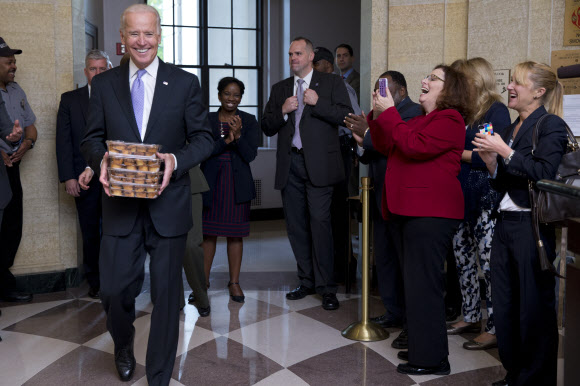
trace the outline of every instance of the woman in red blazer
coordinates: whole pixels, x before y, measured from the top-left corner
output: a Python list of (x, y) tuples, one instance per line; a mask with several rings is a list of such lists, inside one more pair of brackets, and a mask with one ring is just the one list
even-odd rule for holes
[(367, 118), (369, 125), (372, 142), (377, 150), (388, 156), (382, 205), (383, 216), (392, 221), (393, 238), (403, 269), (409, 352), (399, 352), (399, 358), (409, 361), (398, 366), (398, 372), (413, 375), (450, 373), (445, 316), (444, 293), (444, 261), (452, 245), (452, 238), (464, 214), (464, 202), (461, 186), (457, 178), (464, 146), (465, 130), (464, 118), (470, 116), (473, 94), (465, 76), (447, 66), (439, 65), (422, 82), (422, 92), (419, 101), (425, 114), (404, 122), (399, 115), (389, 92), (384, 98), (376, 91), (373, 95), (373, 111)]

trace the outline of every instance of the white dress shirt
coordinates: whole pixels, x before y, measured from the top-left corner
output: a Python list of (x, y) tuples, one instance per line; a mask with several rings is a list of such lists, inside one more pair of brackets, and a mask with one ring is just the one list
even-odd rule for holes
[[(148, 72), (141, 77), (144, 87), (143, 118), (141, 128), (141, 140), (143, 141), (146, 133), (152, 104), (154, 95), (157, 73), (158, 73), (159, 61), (157, 56), (149, 66), (144, 69)], [(130, 59), (129, 68), (129, 76), (130, 90), (137, 76), (137, 71), (140, 69)]]

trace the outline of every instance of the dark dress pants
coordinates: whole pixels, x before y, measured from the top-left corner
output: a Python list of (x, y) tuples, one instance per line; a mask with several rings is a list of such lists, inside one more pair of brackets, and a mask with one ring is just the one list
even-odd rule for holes
[[(507, 372), (508, 385), (539, 385), (546, 386), (557, 385), (557, 366), (558, 336), (555, 297), (555, 277), (548, 271), (541, 271), (539, 260), (532, 231), (531, 217), (529, 212), (503, 212), (497, 221), (492, 241), (491, 258), (491, 276), (493, 296), (494, 318), (500, 358)], [(544, 225), (540, 229), (550, 262), (555, 259), (555, 228)]]
[[(347, 178), (334, 186), (332, 197), (331, 210), (332, 226), (332, 230), (334, 250), (334, 263), (335, 281), (341, 282), (345, 280), (345, 265), (348, 258), (348, 254), (347, 250), (348, 246), (349, 228), (348, 205), (348, 180)], [(342, 153), (346, 171), (350, 171), (349, 154)]]
[(290, 170), (287, 184), (281, 191), (288, 236), (293, 252), (297, 261), (297, 267), (300, 284), (310, 288), (315, 288), (318, 294), (337, 293), (337, 288), (333, 276), (334, 262), (333, 241), (330, 210), (333, 190), (332, 186), (317, 187), (312, 184), (309, 179), (303, 155), (292, 151)]
[(20, 162), (16, 162), (12, 167), (6, 167), (6, 169), (12, 192), (12, 199), (5, 208), (1, 224), (0, 233), (0, 292), (7, 292), (14, 291), (16, 286), (16, 280), (10, 269), (14, 263), (15, 257), (18, 251), (22, 236), (23, 214), (23, 193), (20, 178), (19, 166)]
[[(206, 308), (210, 305), (207, 292), (204, 269), (204, 261), (203, 250), (201, 245), (203, 241), (202, 222), (202, 214), (203, 208), (202, 193), (192, 194), (192, 213), (194, 226), (188, 233), (185, 253), (183, 263), (183, 267), (187, 281), (192, 290), (196, 300), (196, 304), (200, 307)], [(181, 280), (182, 288), (180, 292), (180, 307), (185, 305), (183, 286), (183, 282)]]
[(435, 367), (448, 357), (448, 345), (445, 315), (444, 292), (444, 265), (447, 254), (452, 247), (452, 239), (461, 220), (444, 218), (395, 216), (392, 229), (394, 242), (398, 245), (397, 251), (401, 251), (403, 264), (403, 275), (409, 348), (409, 363), (419, 367)]
[(131, 344), (135, 330), (133, 324), (135, 317), (135, 299), (139, 294), (144, 278), (144, 266), (147, 252), (150, 256), (150, 271), (152, 302), (154, 306), (152, 313), (146, 360), (146, 375), (150, 386), (168, 385), (170, 381), (176, 354), (179, 332), (179, 296), (183, 258), (187, 234), (176, 237), (162, 237), (156, 231), (144, 202), (139, 211), (133, 230), (126, 236), (103, 235), (100, 258), (101, 300), (107, 316), (107, 327), (113, 339), (116, 351)]
[(83, 245), (83, 261), (84, 273), (90, 287), (96, 289), (100, 289), (99, 270), (99, 258), (101, 235), (101, 218), (102, 214), (101, 207), (101, 195), (102, 187), (98, 179), (93, 178), (87, 191), (81, 190), (80, 196), (75, 198), (75, 202), (82, 235)]
[(405, 315), (404, 293), (401, 267), (398, 255), (392, 237), (392, 232), (389, 226), (390, 221), (384, 220), (380, 211), (377, 207), (376, 200), (371, 196), (371, 209), (373, 220), (373, 245), (377, 275), (378, 288), (381, 299), (387, 311), (387, 315), (389, 319), (400, 321), (404, 321)]

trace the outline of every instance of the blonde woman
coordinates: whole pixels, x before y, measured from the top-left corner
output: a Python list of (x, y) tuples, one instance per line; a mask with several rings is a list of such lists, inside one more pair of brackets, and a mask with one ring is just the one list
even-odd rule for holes
[[(556, 385), (558, 341), (557, 320), (555, 308), (555, 279), (551, 272), (541, 270), (532, 229), (528, 182), (554, 178), (566, 148), (567, 136), (564, 122), (560, 117), (562, 113), (563, 88), (553, 70), (547, 65), (530, 61), (516, 65), (511, 82), (508, 87), (509, 99), (508, 107), (518, 112), (519, 118), (500, 135), (491, 136), (477, 133), (473, 143), (484, 161), (493, 180), (492, 185), (499, 192), (498, 217), (492, 242), (491, 259), (491, 273), (494, 307), (494, 318), (500, 358), (507, 371), (507, 377), (493, 385)], [(540, 234), (551, 262), (555, 257), (555, 228), (548, 224), (540, 224)], [(549, 113), (554, 114), (546, 117), (539, 126), (537, 146), (532, 155), (532, 132), (539, 119)]]
[(465, 149), (462, 155), (461, 171), (458, 177), (460, 181), (465, 201), (465, 217), (453, 239), (453, 247), (462, 296), (462, 309), (463, 319), (447, 326), (447, 334), (452, 335), (467, 332), (480, 332), (482, 316), (477, 261), (479, 256), (479, 266), (484, 274), (486, 307), (488, 316), (484, 331), (474, 339), (464, 343), (463, 348), (470, 350), (482, 350), (497, 347), (493, 315), (490, 270), (491, 243), (495, 222), (491, 215), (497, 194), (490, 186), (486, 165), (475, 151), (472, 142), (482, 123), (491, 123), (496, 136), (511, 124), (508, 108), (501, 102), (501, 98), (496, 89), (495, 78), (491, 64), (483, 58), (478, 57), (467, 60), (458, 60), (451, 66), (464, 73), (471, 82), (476, 96), (475, 115), (466, 128)]

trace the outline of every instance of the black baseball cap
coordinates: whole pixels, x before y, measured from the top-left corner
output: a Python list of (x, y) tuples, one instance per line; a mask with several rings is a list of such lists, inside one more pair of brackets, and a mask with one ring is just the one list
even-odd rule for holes
[(330, 64), (334, 65), (334, 57), (331, 51), (324, 47), (317, 47), (314, 49), (315, 55), (313, 61), (313, 63), (315, 63), (322, 59), (327, 60)]
[(12, 49), (7, 45), (2, 37), (0, 37), (0, 57), (8, 57), (14, 55), (18, 55), (22, 53), (22, 50), (14, 49)]

